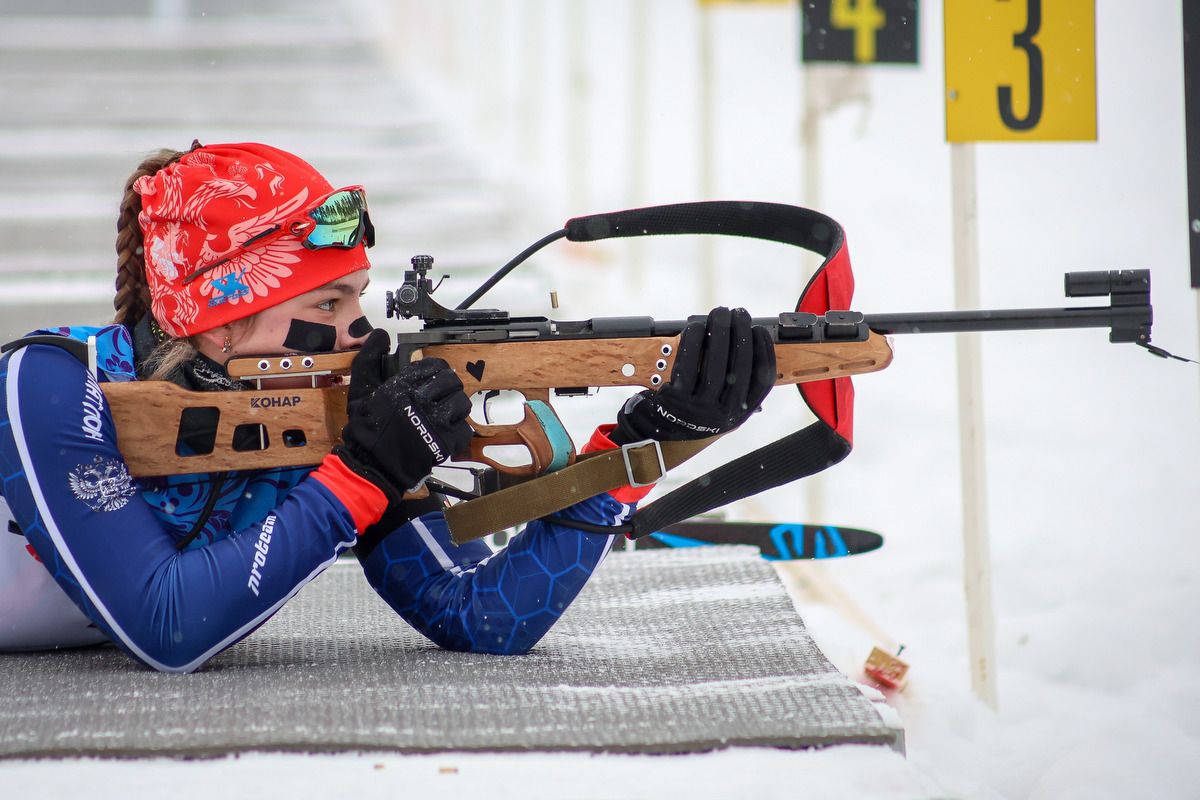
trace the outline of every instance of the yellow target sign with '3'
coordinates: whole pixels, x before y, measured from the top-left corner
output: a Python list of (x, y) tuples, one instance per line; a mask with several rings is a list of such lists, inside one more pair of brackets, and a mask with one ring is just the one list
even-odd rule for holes
[(1097, 138), (1095, 66), (1095, 0), (946, 0), (944, 12), (946, 115), (947, 141), (1036, 140), (1093, 141)]

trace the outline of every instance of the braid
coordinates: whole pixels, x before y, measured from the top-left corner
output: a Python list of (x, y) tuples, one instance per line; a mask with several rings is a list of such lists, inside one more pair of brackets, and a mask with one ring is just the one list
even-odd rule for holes
[(116, 292), (114, 297), (115, 323), (132, 327), (150, 311), (150, 297), (145, 275), (145, 265), (143, 235), (138, 219), (142, 209), (141, 197), (132, 186), (141, 177), (155, 174), (161, 169), (179, 160), (185, 153), (166, 149), (162, 149), (144, 160), (126, 181), (117, 224), (116, 250), (117, 254)]

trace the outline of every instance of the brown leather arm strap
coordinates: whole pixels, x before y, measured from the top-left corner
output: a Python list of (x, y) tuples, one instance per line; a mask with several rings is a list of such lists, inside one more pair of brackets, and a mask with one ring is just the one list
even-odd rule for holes
[(656, 443), (650, 440), (594, 453), (581, 454), (575, 464), (557, 471), (448, 508), (444, 514), (453, 539), (458, 545), (503, 530), (528, 520), (547, 516), (588, 498), (627, 485), (645, 485), (659, 481), (665, 473), (698, 453), (720, 437), (710, 437), (705, 439)]

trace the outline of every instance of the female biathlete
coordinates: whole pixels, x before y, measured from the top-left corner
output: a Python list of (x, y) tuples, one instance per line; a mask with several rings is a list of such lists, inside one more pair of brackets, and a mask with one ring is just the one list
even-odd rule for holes
[[(127, 182), (118, 222), (116, 318), (110, 326), (47, 328), (15, 343), (0, 360), (0, 543), (0, 650), (30, 650), (111, 642), (148, 668), (173, 672), (191, 672), (262, 624), (346, 549), (353, 548), (372, 587), (408, 623), (441, 647), (514, 655), (528, 651), (565, 611), (612, 545), (614, 536), (535, 520), (496, 554), (483, 542), (452, 543), (436, 495), (420, 502), (400, 499), (441, 461), (468, 445), (470, 403), (457, 377), (441, 359), (422, 359), (385, 378), (379, 368), (391, 338), (368, 323), (361, 308), (374, 236), (362, 187), (336, 189), (306, 162), (287, 152), (257, 143), (196, 145), (186, 153), (163, 151), (145, 160)], [(238, 355), (324, 352), (362, 348), (354, 360), (343, 441), (317, 466), (133, 479), (125, 465), (100, 382), (165, 379), (194, 391), (237, 391), (248, 388), (227, 375), (223, 363)], [(752, 327), (747, 312), (720, 308), (684, 331), (671, 383), (629, 398), (614, 424), (599, 427), (584, 450), (648, 439), (682, 439), (732, 430), (757, 409), (774, 381), (774, 351), (766, 331)], [(571, 505), (558, 516), (594, 526), (623, 522), (646, 490), (627, 487)], [(78, 344), (95, 337), (95, 372), (78, 355)]]

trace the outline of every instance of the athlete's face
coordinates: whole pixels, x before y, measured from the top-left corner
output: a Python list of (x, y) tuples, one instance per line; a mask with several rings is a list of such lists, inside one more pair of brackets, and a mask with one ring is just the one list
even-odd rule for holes
[(350, 349), (361, 346), (370, 330), (369, 326), (362, 332), (357, 324), (353, 333), (349, 328), (364, 316), (360, 300), (369, 283), (368, 270), (359, 270), (312, 291), (265, 310), (256, 315), (248, 330), (235, 331), (231, 339), (232, 349), (226, 358), (242, 354), (271, 354), (287, 352), (311, 353)]
[[(231, 358), (245, 355), (293, 353), (315, 353), (357, 348), (364, 342), (371, 329), (362, 310), (361, 299), (369, 283), (368, 270), (359, 270), (314, 290), (259, 312), (245, 324), (219, 328), (200, 335), (199, 350), (220, 364)], [(230, 352), (223, 352), (225, 336), (230, 340)]]

